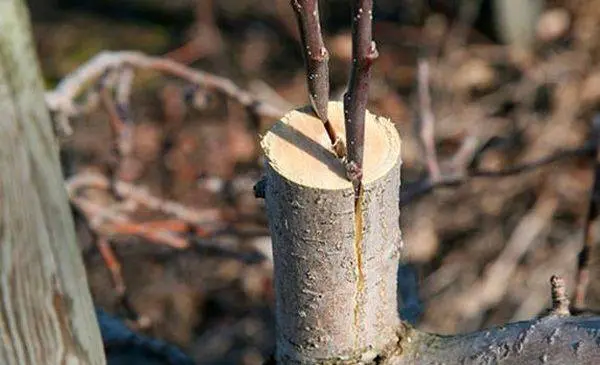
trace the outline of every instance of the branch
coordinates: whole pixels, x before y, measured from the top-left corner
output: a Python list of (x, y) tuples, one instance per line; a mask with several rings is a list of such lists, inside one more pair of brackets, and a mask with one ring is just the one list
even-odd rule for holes
[(474, 178), (496, 178), (507, 177), (523, 173), (527, 173), (544, 166), (564, 159), (587, 155), (595, 150), (595, 143), (587, 143), (580, 147), (568, 150), (560, 151), (531, 162), (517, 165), (501, 170), (494, 170), (474, 169), (467, 170), (466, 175), (448, 176), (443, 176), (437, 181), (432, 181), (429, 177), (407, 184), (405, 189), (401, 191), (400, 205), (404, 206), (418, 198), (429, 193), (434, 190), (441, 187), (449, 187), (462, 185)]
[(344, 97), (344, 109), (347, 147), (346, 170), (348, 179), (353, 182), (356, 192), (362, 180), (362, 172), (364, 145), (364, 124), (371, 72), (371, 67), (378, 54), (375, 43), (372, 39), (372, 0), (353, 0), (352, 37), (352, 45), (353, 61), (351, 75), (348, 90)]
[(122, 273), (121, 264), (109, 239), (105, 236), (96, 232), (91, 226), (85, 213), (78, 209), (76, 205), (71, 204), (76, 224), (80, 223), (85, 225), (85, 229), (89, 232), (94, 243), (104, 262), (105, 266), (110, 272), (116, 296), (121, 307), (125, 312), (127, 318), (137, 322), (146, 320), (148, 321), (147, 317), (140, 317), (138, 313), (133, 309), (124, 279)]
[[(161, 211), (164, 213), (172, 215), (184, 221), (194, 225), (200, 226), (208, 224), (212, 224), (225, 218), (221, 209), (208, 209), (200, 211), (175, 202), (158, 198), (152, 195), (145, 189), (119, 180), (115, 185), (116, 192), (123, 197), (152, 209)], [(78, 190), (91, 187), (99, 189), (108, 189), (110, 186), (110, 180), (100, 174), (86, 173), (73, 176), (68, 180), (66, 184), (69, 195), (71, 199), (76, 197)]]
[[(208, 224), (214, 232), (216, 226), (226, 218), (222, 210), (216, 209), (197, 210), (172, 201), (161, 199), (152, 195), (143, 188), (120, 181), (111, 182), (111, 180), (99, 174), (86, 173), (73, 176), (67, 181), (66, 185), (69, 198), (74, 205), (84, 213), (91, 229), (101, 235), (134, 235), (143, 237), (152, 242), (163, 244), (176, 248), (189, 248), (189, 240), (179, 235), (190, 231), (199, 236), (208, 236)], [(174, 216), (181, 224), (174, 225), (170, 224), (137, 223), (133, 221), (123, 212), (132, 202), (134, 206), (140, 204), (152, 209)], [(119, 205), (105, 206), (94, 202), (80, 195), (79, 191), (85, 188), (108, 189), (112, 187), (123, 200)]]
[(270, 118), (280, 118), (286, 112), (266, 102), (259, 100), (250, 93), (241, 89), (229, 79), (194, 69), (168, 59), (149, 56), (139, 52), (130, 51), (112, 52), (107, 51), (99, 54), (64, 78), (55, 89), (46, 93), (46, 101), (49, 109), (57, 113), (57, 120), (63, 131), (69, 132), (68, 119), (81, 113), (83, 108), (76, 104), (75, 100), (84, 90), (85, 86), (96, 81), (109, 69), (119, 69), (129, 67), (139, 69), (149, 69), (180, 78), (196, 85), (201, 85), (208, 89), (216, 90), (237, 101), (244, 106), (251, 108), (258, 114)]
[[(146, 238), (150, 242), (162, 244), (175, 248), (181, 249), (189, 247), (189, 241), (176, 235), (169, 231), (161, 230), (134, 223), (126, 216), (115, 211), (110, 207), (106, 207), (81, 197), (70, 197), (71, 202), (87, 216), (91, 228), (101, 234), (109, 234), (112, 232), (125, 233), (131, 235), (135, 235)], [(108, 228), (101, 230), (101, 226), (108, 222)]]
[(565, 364), (594, 365), (600, 361), (600, 352), (596, 341), (600, 328), (599, 317), (579, 317), (551, 315), (536, 319), (509, 324), (462, 335), (444, 336), (424, 333), (411, 329), (405, 330), (403, 338), (399, 341), (400, 345), (396, 353), (388, 358), (381, 358), (380, 364), (393, 364), (397, 365), (414, 364), (495, 364), (511, 365), (534, 364), (561, 365)]
[(432, 110), (432, 104), (429, 86), (430, 75), (428, 61), (424, 59), (420, 59), (418, 63), (418, 87), (420, 111), (420, 137), (423, 145), (429, 176), (432, 181), (438, 181), (441, 177), (441, 173), (436, 154), (434, 132), (435, 119)]
[(307, 82), (309, 93), (309, 98), (314, 112), (322, 121), (335, 152), (338, 157), (344, 157), (345, 153), (345, 148), (341, 139), (337, 135), (328, 118), (329, 86), (329, 71), (328, 67), (329, 55), (324, 43), (321, 31), (319, 17), (318, 4), (318, 0), (291, 0), (291, 4), (296, 16), (300, 33), (303, 53), (305, 62)]
[[(113, 79), (117, 76), (114, 72), (107, 74), (101, 83), (100, 90), (100, 96), (101, 102), (108, 116), (111, 133), (111, 160), (109, 164), (109, 177), (112, 191), (119, 200), (120, 196), (116, 190), (115, 185), (118, 178), (119, 168), (125, 158), (129, 157), (133, 148), (132, 134), (131, 127), (131, 123), (126, 123), (120, 112), (118, 107), (113, 98), (112, 93), (108, 86), (109, 82), (109, 77)], [(123, 93), (122, 88), (119, 88), (122, 95)], [(121, 99), (127, 96), (121, 95)]]
[(551, 285), (552, 306), (543, 316), (527, 321), (517, 322), (469, 333), (450, 336), (443, 336), (421, 332), (407, 325), (399, 329), (397, 347), (387, 353), (378, 355), (379, 364), (392, 364), (396, 365), (411, 364), (502, 364), (506, 365), (537, 364), (559, 365), (566, 364), (597, 364), (600, 360), (600, 348), (597, 341), (600, 330), (600, 317), (573, 317), (569, 313), (564, 282), (560, 277), (552, 276), (550, 281)]

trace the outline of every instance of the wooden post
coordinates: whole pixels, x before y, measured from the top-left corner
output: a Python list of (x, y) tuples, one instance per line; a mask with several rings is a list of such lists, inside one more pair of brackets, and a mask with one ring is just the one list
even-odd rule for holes
[[(364, 188), (360, 202), (355, 207), (354, 186), (346, 179), (344, 166), (331, 149), (331, 144), (321, 122), (306, 109), (290, 112), (264, 136), (262, 143), (267, 159), (265, 196), (274, 252), (277, 336), (277, 361), (282, 364), (305, 363), (326, 363), (330, 361), (370, 361), (397, 342), (396, 332), (400, 324), (397, 305), (397, 275), (401, 245), (399, 224), (400, 138), (394, 126), (387, 120), (367, 113), (363, 180)], [(329, 120), (342, 137), (344, 129), (343, 107), (341, 103), (331, 102), (329, 106)]]
[(41, 79), (33, 44), (27, 10), (23, 0), (1, 0), (0, 6), (0, 269), (0, 363), (8, 365), (75, 364), (105, 364), (105, 359), (100, 335), (82, 261), (75, 237), (72, 219), (60, 169), (57, 143), (54, 137), (50, 116), (45, 104)]

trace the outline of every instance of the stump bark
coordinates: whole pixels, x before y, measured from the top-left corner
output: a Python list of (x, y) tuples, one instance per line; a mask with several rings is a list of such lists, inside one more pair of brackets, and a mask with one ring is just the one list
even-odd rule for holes
[[(308, 107), (289, 113), (272, 127), (261, 141), (267, 159), (265, 196), (274, 254), (277, 336), (277, 361), (281, 363), (312, 363), (334, 361), (372, 360), (380, 353), (397, 342), (396, 332), (400, 323), (397, 305), (397, 274), (402, 242), (399, 226), (400, 138), (393, 124), (386, 119), (367, 113), (366, 119), (363, 191), (356, 204), (352, 184), (346, 179), (343, 163), (337, 159), (321, 121), (313, 115)], [(342, 103), (331, 102), (329, 106), (329, 119), (340, 135), (345, 135)]]

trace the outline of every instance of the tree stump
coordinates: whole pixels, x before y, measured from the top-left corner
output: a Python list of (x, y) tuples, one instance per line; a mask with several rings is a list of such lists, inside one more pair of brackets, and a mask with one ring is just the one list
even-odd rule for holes
[[(277, 337), (277, 361), (281, 363), (320, 363), (328, 361), (369, 361), (397, 342), (396, 332), (400, 324), (397, 303), (397, 274), (402, 243), (399, 225), (400, 149), (401, 141), (395, 127), (389, 120), (367, 113), (366, 119), (363, 188), (359, 198), (356, 202), (353, 186), (346, 178), (342, 161), (336, 158), (322, 123), (307, 107), (289, 113), (269, 130), (262, 140), (262, 146), (267, 158), (265, 196), (274, 253)], [(337, 102), (329, 102), (329, 119), (340, 136), (344, 135), (343, 105)]]

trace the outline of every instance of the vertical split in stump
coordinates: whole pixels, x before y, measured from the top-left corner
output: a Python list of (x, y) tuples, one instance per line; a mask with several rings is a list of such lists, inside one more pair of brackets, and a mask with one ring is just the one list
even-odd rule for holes
[[(386, 119), (367, 113), (366, 117), (363, 192), (359, 207), (355, 210), (353, 185), (346, 179), (344, 166), (331, 149), (331, 144), (320, 120), (311, 115), (309, 107), (289, 113), (272, 127), (261, 142), (268, 160), (266, 171), (266, 202), (274, 253), (277, 333), (277, 361), (281, 363), (315, 363), (331, 360), (369, 360), (396, 339), (396, 331), (400, 324), (397, 305), (397, 273), (402, 242), (399, 225), (400, 139), (394, 125)], [(344, 135), (343, 104), (332, 101), (329, 106), (329, 119), (340, 136)]]

